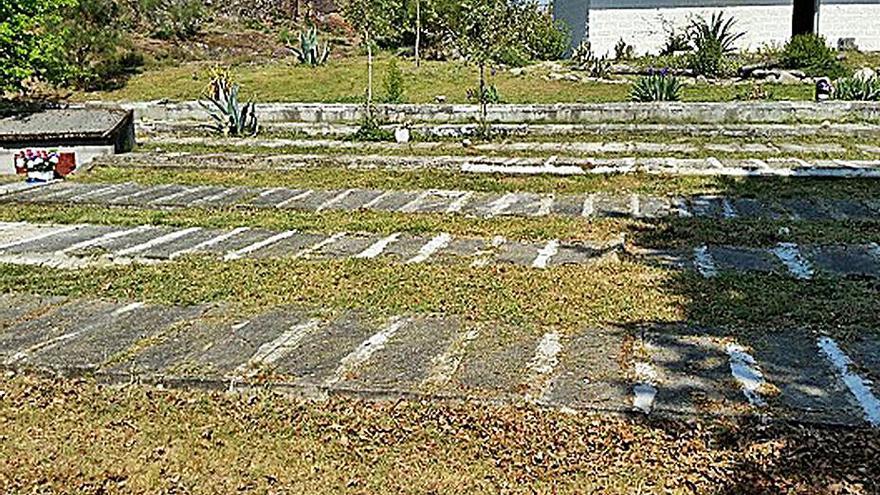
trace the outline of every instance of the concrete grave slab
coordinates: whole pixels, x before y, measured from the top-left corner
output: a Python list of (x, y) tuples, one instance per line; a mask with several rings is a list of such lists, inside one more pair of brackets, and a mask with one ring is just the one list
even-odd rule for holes
[[(399, 261), (405, 261), (411, 259), (416, 256), (421, 248), (431, 241), (431, 237), (414, 236), (405, 233), (400, 235), (396, 241), (387, 246), (383, 254)], [(442, 256), (444, 249), (442, 249), (430, 257), (429, 260), (437, 256)]]
[(363, 208), (368, 210), (391, 211), (396, 211), (415, 200), (419, 195), (420, 191), (387, 191), (382, 195), (364, 204)]
[(217, 243), (207, 246), (200, 250), (201, 252), (215, 254), (224, 254), (243, 249), (277, 234), (279, 232), (262, 229), (248, 229), (239, 231)]
[(259, 258), (257, 259), (288, 257), (296, 255), (306, 249), (316, 245), (323, 240), (327, 239), (328, 235), (320, 234), (297, 233), (292, 236), (258, 250), (248, 255), (249, 258)]
[(187, 190), (175, 193), (171, 193), (153, 200), (149, 205), (162, 206), (189, 206), (192, 201), (205, 197), (210, 194), (214, 194), (223, 188), (214, 187), (188, 186)]
[(844, 200), (827, 200), (825, 203), (825, 208), (834, 219), (854, 219), (863, 220), (876, 218), (874, 212), (864, 203), (860, 201)]
[(630, 405), (629, 388), (624, 370), (619, 365), (625, 334), (624, 330), (614, 329), (586, 329), (567, 339), (561, 353), (557, 372), (550, 382), (548, 392), (542, 400), (548, 404), (559, 407), (565, 407), (577, 410), (591, 408), (616, 410), (626, 408)]
[(353, 191), (335, 205), (332, 209), (351, 211), (362, 209), (367, 204), (375, 200), (385, 193), (384, 191), (371, 189), (361, 189)]
[(8, 197), (3, 199), (18, 202), (37, 203), (41, 203), (61, 201), (72, 196), (89, 191), (91, 189), (88, 184), (72, 182), (60, 182), (35, 189), (31, 189)]
[(557, 253), (547, 262), (549, 266), (569, 264), (583, 264), (607, 256), (614, 256), (618, 250), (614, 247), (604, 248), (583, 244), (564, 244), (559, 246)]
[(291, 348), (287, 355), (276, 361), (276, 366), (273, 371), (279, 375), (291, 377), (295, 382), (310, 386), (321, 386), (327, 380), (333, 376), (343, 359), (358, 348), (363, 342), (376, 333), (379, 327), (364, 320), (354, 313), (347, 313), (313, 333), (306, 339)]
[(507, 242), (498, 247), (498, 253), (493, 262), (500, 263), (510, 263), (523, 266), (530, 266), (538, 255), (542, 246), (535, 245), (516, 242)]
[(807, 259), (819, 270), (840, 276), (880, 276), (880, 260), (875, 256), (870, 248), (865, 246), (822, 246), (820, 247), (803, 247), (802, 251)]
[(0, 227), (0, 246), (7, 246), (4, 248), (0, 248), (0, 252), (7, 249), (24, 242), (28, 242), (28, 239), (39, 237), (59, 229), (55, 226), (42, 224), (18, 223), (2, 223)]
[(735, 248), (720, 246), (712, 246), (707, 249), (719, 270), (751, 271), (764, 272), (782, 271), (786, 269), (779, 262), (777, 258), (766, 250), (749, 248)]
[(407, 391), (416, 389), (429, 375), (432, 360), (446, 349), (459, 334), (460, 326), (456, 319), (436, 317), (414, 319), (401, 328), (379, 351), (352, 376), (340, 383), (343, 388), (351, 387), (359, 389), (372, 390)]
[(833, 218), (825, 208), (825, 206), (821, 201), (805, 199), (787, 199), (778, 201), (780, 206), (791, 218), (798, 220), (817, 220)]
[(27, 294), (10, 293), (8, 294), (0, 294), (0, 332), (25, 320), (36, 318), (66, 301), (65, 297), (38, 296)]
[(77, 255), (84, 255), (98, 253), (114, 253), (140, 245), (176, 230), (169, 227), (151, 226), (146, 228), (135, 231), (125, 236), (102, 240), (96, 244), (85, 248), (73, 250), (70, 254)]
[(467, 257), (474, 256), (486, 249), (491, 249), (491, 242), (484, 239), (462, 238), (455, 238), (452, 239), (446, 247), (434, 257), (440, 261), (446, 260), (451, 261), (456, 261), (461, 257)]
[(55, 345), (61, 345), (79, 332), (87, 331), (97, 322), (106, 321), (113, 318), (112, 312), (123, 305), (107, 301), (91, 300), (69, 302), (37, 317), (9, 327), (0, 332), (0, 359), (7, 364), (13, 364), (25, 360), (36, 351)]
[(112, 317), (89, 324), (89, 331), (83, 333), (61, 346), (53, 347), (34, 353), (28, 361), (34, 364), (67, 370), (76, 369), (93, 371), (112, 358), (123, 352), (138, 341), (158, 334), (174, 324), (197, 317), (203, 312), (203, 308), (194, 306), (186, 307), (151, 306), (143, 305), (122, 313), (122, 309), (129, 309), (124, 307), (113, 313)]
[(362, 252), (379, 240), (387, 236), (381, 235), (355, 234), (350, 234), (343, 237), (336, 242), (327, 245), (311, 254), (315, 257), (341, 258), (352, 257)]
[(594, 215), (602, 217), (629, 217), (632, 213), (632, 204), (630, 196), (623, 196), (600, 194), (596, 194), (593, 201)]
[(208, 208), (211, 207), (232, 207), (246, 202), (257, 194), (257, 190), (252, 188), (240, 187), (235, 187), (231, 188), (227, 188), (212, 195), (208, 195), (193, 201), (189, 206)]
[(118, 196), (128, 194), (140, 190), (141, 186), (131, 183), (112, 184), (96, 183), (94, 184), (88, 184), (87, 187), (76, 194), (70, 196), (66, 196), (62, 199), (57, 197), (52, 198), (52, 202), (57, 202), (87, 204), (102, 204)]
[(672, 202), (667, 198), (648, 196), (639, 196), (638, 198), (640, 207), (638, 217), (647, 218), (662, 218), (673, 214)]
[(714, 196), (697, 196), (690, 198), (690, 209), (694, 216), (704, 218), (712, 218), (717, 219), (724, 218), (724, 209), (721, 198)]
[(777, 220), (782, 218), (782, 214), (771, 206), (764, 203), (758, 200), (750, 198), (732, 198), (731, 203), (738, 216), (747, 219), (751, 218), (758, 219), (770, 219)]
[(530, 332), (493, 331), (491, 332), (482, 332), (468, 348), (458, 370), (447, 385), (441, 389), (443, 393), (466, 396), (493, 397), (519, 395), (526, 392), (523, 382), (528, 364), (535, 354), (535, 350), (541, 336)]
[(121, 204), (136, 206), (149, 206), (153, 201), (169, 195), (184, 192), (189, 190), (186, 186), (178, 185), (167, 185), (153, 186), (138, 194), (126, 197), (123, 196), (114, 201)]
[(875, 395), (880, 396), (880, 336), (877, 335), (876, 329), (866, 330), (862, 334), (855, 336), (844, 344), (844, 350), (854, 363), (860, 375), (871, 381), (872, 389)]
[(256, 195), (243, 203), (243, 205), (261, 207), (275, 207), (281, 205), (290, 208), (296, 208), (298, 203), (301, 203), (304, 199), (294, 200), (308, 191), (304, 189), (264, 188), (256, 191)]
[(550, 194), (520, 193), (517, 198), (517, 201), (504, 211), (503, 215), (526, 216), (545, 216), (551, 213), (554, 200), (554, 195)]
[(75, 229), (37, 240), (23, 243), (9, 248), (3, 251), (9, 253), (50, 253), (60, 251), (77, 243), (91, 239), (116, 231), (121, 230), (117, 227), (92, 225), (81, 225)]
[(794, 414), (808, 420), (848, 424), (860, 424), (862, 420), (862, 412), (842, 382), (836, 377), (830, 365), (819, 353), (815, 336), (808, 332), (788, 331), (774, 331), (772, 335), (754, 336), (749, 343), (754, 351), (754, 355), (761, 366), (766, 380), (778, 388), (778, 394), (768, 397), (768, 402), (772, 408)]
[(166, 243), (162, 243), (138, 253), (139, 257), (151, 259), (167, 259), (173, 255), (182, 251), (189, 250), (226, 232), (226, 231), (211, 229), (203, 229)]
[(566, 195), (562, 196), (558, 196), (555, 200), (552, 207), (551, 213), (556, 215), (576, 217), (582, 215), (584, 200), (584, 195)]

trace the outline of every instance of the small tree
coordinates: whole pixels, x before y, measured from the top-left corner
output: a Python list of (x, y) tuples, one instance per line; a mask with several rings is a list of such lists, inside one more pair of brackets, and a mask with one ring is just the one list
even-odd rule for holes
[(0, 94), (5, 91), (21, 89), (24, 81), (30, 77), (39, 76), (52, 62), (54, 56), (58, 53), (61, 42), (60, 38), (46, 27), (59, 23), (61, 9), (74, 4), (74, 0), (0, 0)]
[(394, 10), (394, 0), (345, 0), (341, 6), (346, 19), (360, 34), (362, 43), (366, 49), (367, 55), (367, 69), (366, 110), (369, 119), (372, 115), (373, 89), (373, 40), (377, 37), (387, 35), (392, 30), (392, 21), (391, 16)]
[(521, 19), (516, 10), (518, 6), (508, 0), (462, 0), (445, 7), (444, 17), (447, 28), (453, 37), (462, 56), (469, 62), (477, 66), (479, 70), (478, 97), (480, 106), (480, 119), (484, 131), (488, 131), (487, 106), (489, 102), (486, 80), (486, 70), (492, 63), (497, 61), (516, 43), (519, 25), (516, 20)]

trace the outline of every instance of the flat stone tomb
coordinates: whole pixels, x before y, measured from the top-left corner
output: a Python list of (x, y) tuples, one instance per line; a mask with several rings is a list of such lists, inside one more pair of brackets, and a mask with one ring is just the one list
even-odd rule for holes
[(451, 316), (409, 315), (375, 318), (352, 312), (318, 316), (302, 308), (280, 306), (248, 315), (223, 307), (179, 307), (120, 301), (68, 300), (11, 294), (0, 297), (0, 359), (6, 368), (35, 367), (65, 374), (88, 372), (120, 380), (141, 380), (222, 387), (273, 386), (312, 396), (334, 393), (388, 398), (418, 395), (497, 401), (530, 402), (564, 409), (630, 411), (643, 414), (702, 415), (757, 414), (832, 423), (880, 426), (880, 403), (876, 384), (880, 338), (868, 332), (848, 342), (806, 332), (770, 332), (754, 336), (730, 337), (711, 330), (688, 327), (649, 327), (641, 329), (585, 328), (570, 332), (513, 328), (482, 323), (468, 323)]
[(528, 193), (487, 193), (455, 190), (387, 191), (368, 189), (326, 190), (279, 188), (253, 188), (167, 184), (151, 186), (131, 184), (87, 184), (66, 182), (9, 194), (1, 200), (17, 202), (112, 205), (152, 208), (173, 207), (242, 207), (288, 209), (320, 212), (338, 210), (348, 211), (371, 210), (405, 213), (441, 213), (469, 215), (483, 217), (508, 216), (542, 216), (650, 218), (691, 217), (724, 220), (737, 219), (782, 219), (794, 221), (836, 220), (875, 220), (880, 214), (880, 200), (828, 199), (822, 200), (787, 198), (767, 202), (748, 198), (716, 196), (670, 197), (625, 194), (560, 195)]

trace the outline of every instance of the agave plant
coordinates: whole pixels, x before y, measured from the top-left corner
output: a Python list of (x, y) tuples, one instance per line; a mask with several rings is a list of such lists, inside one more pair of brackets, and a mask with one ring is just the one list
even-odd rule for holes
[(834, 97), (839, 100), (860, 101), (880, 101), (880, 77), (876, 76), (866, 77), (853, 76), (839, 79), (835, 88)]
[(253, 101), (242, 106), (238, 99), (240, 86), (232, 82), (230, 76), (224, 72), (218, 72), (213, 77), (206, 95), (210, 104), (200, 100), (200, 104), (215, 122), (207, 127), (226, 136), (233, 136), (256, 135), (259, 129)]
[(312, 26), (306, 30), (299, 33), (299, 47), (294, 46), (290, 48), (297, 54), (299, 62), (313, 67), (325, 64), (329, 58), (330, 50), (329, 42), (324, 42), (322, 47), (319, 41), (316, 26)]
[(680, 99), (681, 84), (677, 77), (670, 75), (666, 69), (638, 78), (633, 85), (631, 92), (631, 100), (638, 102), (677, 101)]
[(736, 21), (734, 17), (729, 17), (725, 19), (723, 12), (720, 12), (711, 16), (708, 20), (702, 17), (697, 17), (692, 20), (687, 30), (687, 34), (695, 49), (699, 51), (704, 50), (708, 47), (720, 47), (722, 53), (729, 53), (735, 50), (734, 43), (746, 35), (744, 32), (740, 32), (734, 31)]

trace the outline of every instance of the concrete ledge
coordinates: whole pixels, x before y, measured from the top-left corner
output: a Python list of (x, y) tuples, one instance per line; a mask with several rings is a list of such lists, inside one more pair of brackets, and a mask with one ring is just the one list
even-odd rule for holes
[[(733, 102), (711, 103), (637, 103), (629, 102), (598, 104), (493, 105), (489, 107), (488, 117), (492, 122), (507, 123), (559, 123), (578, 124), (625, 123), (716, 124), (755, 123), (880, 122), (880, 102), (840, 102)], [(264, 103), (256, 105), (258, 115), (263, 123), (295, 122), (316, 123), (356, 123), (362, 118), (362, 106), (356, 104), (284, 103)], [(477, 121), (480, 109), (475, 105), (406, 104), (402, 105), (378, 105), (380, 118), (389, 123), (415, 122), (456, 123)], [(131, 102), (111, 105), (134, 111), (139, 121), (207, 121), (208, 117), (197, 101), (174, 103), (154, 101), (150, 102)], [(107, 103), (94, 103), (89, 106), (111, 106)]]

